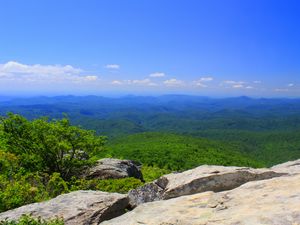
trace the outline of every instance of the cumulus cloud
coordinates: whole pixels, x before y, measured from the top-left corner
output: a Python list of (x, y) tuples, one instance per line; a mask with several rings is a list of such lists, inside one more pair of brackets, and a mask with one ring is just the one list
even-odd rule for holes
[(156, 78), (160, 77), (164, 77), (165, 75), (165, 73), (161, 72), (154, 72), (156, 73), (152, 73), (148, 76), (151, 77)]
[(199, 79), (192, 82), (197, 86), (200, 87), (204, 88), (209, 86), (205, 84), (205, 83), (213, 81), (213, 77), (202, 77)]
[(152, 81), (148, 78), (144, 79), (125, 80), (121, 81), (117, 80), (112, 81), (111, 83), (115, 85), (119, 85), (123, 84), (128, 85), (145, 86), (157, 86), (158, 84)]
[(93, 75), (88, 75), (90, 76), (84, 76), (84, 79), (88, 81), (95, 81), (99, 78), (98, 77)]
[(196, 86), (204, 88), (208, 87), (208, 86), (200, 82), (196, 82), (198, 81), (194, 82)]
[(46, 65), (36, 64), (30, 65), (17, 62), (13, 61), (10, 61), (4, 64), (0, 64), (0, 79), (9, 81), (32, 82), (56, 83), (69, 82), (79, 83), (84, 81), (89, 82), (95, 81), (99, 78), (94, 75), (84, 75), (84, 71), (78, 68), (76, 68), (70, 65), (60, 66), (62, 65)]
[(111, 84), (116, 85), (122, 85), (123, 84), (122, 81), (117, 80), (113, 80), (111, 83)]
[(290, 83), (286, 86), (291, 87), (296, 86), (292, 83)]
[(231, 87), (236, 88), (243, 88), (245, 86), (242, 84), (235, 84)]
[(199, 81), (204, 82), (208, 82), (213, 81), (213, 77), (201, 77), (199, 80)]
[(134, 84), (146, 84), (151, 83), (151, 80), (147, 78), (148, 79), (136, 80), (135, 80), (130, 81)]
[(242, 81), (226, 80), (224, 81), (220, 84), (220, 86), (224, 86), (228, 88), (241, 89), (253, 89), (255, 88), (247, 83), (248, 82)]
[(236, 85), (241, 85), (246, 83), (243, 81), (236, 81), (230, 80), (226, 80), (222, 83)]
[(184, 82), (180, 80), (178, 80), (174, 78), (166, 80), (163, 82), (163, 83), (168, 86), (179, 86), (184, 84)]
[(129, 81), (133, 84), (140, 85), (142, 85), (154, 86), (158, 85), (150, 80), (151, 79), (145, 78), (147, 79), (137, 80), (133, 80)]
[(4, 64), (0, 64), (0, 73), (3, 74), (39, 74), (37, 75), (44, 74), (50, 75), (67, 74), (78, 74), (83, 71), (82, 70), (77, 68), (75, 68), (69, 65), (64, 66), (56, 65), (42, 65), (38, 64), (30, 65), (22, 64), (14, 61), (10, 61)]
[(257, 84), (261, 84), (262, 82), (258, 80), (254, 80), (256, 81), (253, 81), (253, 83)]
[(115, 69), (116, 70), (120, 68), (120, 65), (116, 64), (109, 64), (105, 66), (105, 68), (110, 69)]

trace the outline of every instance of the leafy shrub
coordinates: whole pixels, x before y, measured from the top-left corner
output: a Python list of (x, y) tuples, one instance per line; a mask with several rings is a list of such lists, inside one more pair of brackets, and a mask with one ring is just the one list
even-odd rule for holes
[(85, 130), (75, 126), (71, 126), (69, 120), (65, 118), (60, 120), (55, 120), (49, 121), (45, 118), (38, 119), (30, 121), (19, 115), (10, 113), (7, 117), (2, 117), (0, 127), (0, 139), (6, 150), (14, 154), (20, 158), (21, 166), (31, 171), (43, 171), (49, 174), (56, 172), (60, 173), (64, 179), (69, 179), (71, 176), (76, 175), (81, 172), (84, 167), (91, 164), (90, 156), (101, 150), (105, 141), (104, 137), (98, 136), (92, 131)]
[(95, 180), (77, 179), (73, 179), (70, 183), (70, 189), (71, 191), (80, 190), (97, 190), (107, 192), (127, 193), (128, 191), (136, 188), (145, 184), (138, 179), (134, 178), (130, 177), (132, 178), (111, 179), (104, 180), (100, 180), (94, 179)]
[(48, 194), (43, 183), (42, 177), (36, 173), (25, 174), (20, 172), (8, 178), (4, 175), (0, 175), (0, 212), (15, 208), (23, 205), (48, 199)]
[(4, 221), (0, 221), (0, 225), (64, 225), (64, 224), (63, 220), (58, 218), (50, 220), (46, 220), (39, 218), (33, 218), (27, 215), (23, 215), (18, 221), (7, 221), (9, 220)]
[(49, 196), (53, 198), (54, 197), (59, 196), (57, 195), (63, 194), (69, 192), (69, 190), (67, 184), (61, 177), (59, 173), (53, 173), (50, 178), (50, 179), (47, 184), (46, 189), (48, 193)]
[(130, 177), (131, 178), (111, 179), (101, 180), (97, 179), (93, 179), (89, 180), (85, 179), (78, 179), (74, 178), (68, 183), (70, 192), (71, 191), (82, 190), (94, 190), (108, 192), (127, 193), (128, 191), (136, 188), (143, 185), (144, 183), (138, 179)]
[(151, 166), (143, 165), (142, 167), (142, 171), (143, 177), (145, 181), (146, 182), (150, 182), (157, 179), (162, 176), (166, 174), (171, 173), (171, 170), (166, 169), (162, 169), (156, 166)]
[(3, 151), (0, 150), (0, 174), (3, 174), (10, 175), (17, 171), (19, 167), (19, 161), (18, 157), (11, 153)]
[(111, 192), (126, 193), (130, 190), (131, 190), (143, 185), (143, 183), (141, 180), (134, 178), (131, 177), (129, 178), (115, 179), (99, 180), (99, 182), (96, 188), (99, 190), (107, 192)]
[(139, 179), (131, 178), (100, 180), (95, 179), (91, 180), (81, 179), (74, 177), (68, 182), (63, 180), (59, 173), (54, 173), (50, 176), (46, 174), (36, 173), (24, 173), (20, 172), (8, 178), (8, 177), (0, 174), (0, 212), (19, 207), (23, 205), (46, 200), (71, 191), (82, 190), (95, 190), (109, 192), (127, 193), (130, 190), (136, 188), (144, 184)]
[(46, 174), (36, 173), (26, 173), (20, 169), (20, 172), (9, 177), (0, 174), (0, 212), (15, 208), (23, 205), (46, 200), (57, 196), (64, 193), (68, 193), (69, 189), (66, 182), (62, 179), (59, 173), (54, 173), (50, 176)]

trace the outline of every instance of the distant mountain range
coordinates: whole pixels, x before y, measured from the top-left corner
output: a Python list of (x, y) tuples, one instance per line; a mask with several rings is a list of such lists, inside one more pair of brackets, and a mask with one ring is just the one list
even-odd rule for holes
[(269, 165), (300, 158), (300, 99), (277, 98), (272, 99), (264, 98), (251, 98), (244, 96), (232, 98), (215, 98), (180, 95), (166, 95), (157, 97), (149, 96), (126, 96), (118, 98), (111, 98), (95, 96), (65, 96), (20, 98), (0, 97), (0, 114), (4, 116), (8, 112), (18, 113), (30, 119), (45, 116), (51, 119), (60, 118), (67, 116), (74, 125), (79, 125), (85, 128), (95, 130), (98, 134), (108, 136), (112, 140), (138, 133), (151, 132), (158, 132), (205, 138), (225, 142), (235, 146), (234, 148), (247, 153)]

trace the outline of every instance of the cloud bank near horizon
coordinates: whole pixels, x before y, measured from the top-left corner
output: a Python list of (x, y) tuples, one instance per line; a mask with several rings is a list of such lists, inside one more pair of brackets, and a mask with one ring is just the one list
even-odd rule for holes
[[(83, 92), (95, 92), (103, 90), (109, 90), (113, 91), (117, 90), (132, 91), (161, 91), (165, 93), (175, 91), (184, 93), (192, 90), (195, 93), (205, 94), (221, 93), (227, 93), (236, 91), (240, 94), (245, 94), (250, 95), (258, 92), (281, 93), (287, 94), (288, 93), (300, 94), (300, 90), (295, 82), (291, 81), (284, 85), (280, 85), (273, 87), (269, 87), (260, 80), (247, 81), (230, 79), (226, 80), (218, 79), (218, 76), (200, 76), (196, 79), (183, 79), (180, 77), (172, 76), (165, 72), (153, 72), (143, 76), (139, 79), (130, 76), (122, 77), (123, 79), (117, 78), (110, 74), (101, 74), (98, 72), (90, 73), (84, 69), (69, 65), (59, 65), (25, 64), (15, 61), (9, 61), (0, 65), (0, 89), (8, 91), (37, 91), (37, 92), (45, 90), (54, 92), (63, 90), (71, 92), (74, 90)], [(121, 66), (117, 64), (108, 64), (103, 67), (108, 70), (117, 70), (121, 73)]]

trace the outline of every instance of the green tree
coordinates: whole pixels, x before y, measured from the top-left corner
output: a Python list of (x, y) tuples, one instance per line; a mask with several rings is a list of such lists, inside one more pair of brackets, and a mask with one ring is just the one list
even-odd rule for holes
[(60, 120), (52, 120), (50, 121), (46, 118), (42, 118), (30, 121), (20, 115), (9, 113), (6, 117), (2, 117), (0, 121), (0, 140), (5, 149), (19, 157), (21, 165), (28, 170), (33, 171), (43, 171), (52, 174), (54, 171), (60, 173), (63, 178), (67, 180), (72, 176), (79, 174), (82, 169), (91, 163), (91, 156), (100, 151), (101, 151), (105, 141), (105, 137), (95, 135), (94, 131), (85, 130), (75, 126), (72, 126), (67, 118), (64, 118)]

